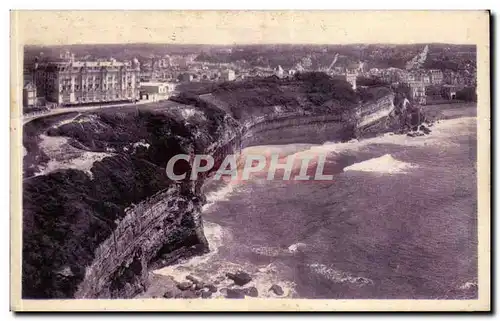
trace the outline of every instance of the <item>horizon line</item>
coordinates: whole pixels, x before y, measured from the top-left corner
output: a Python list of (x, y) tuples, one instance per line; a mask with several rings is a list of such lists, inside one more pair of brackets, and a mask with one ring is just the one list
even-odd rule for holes
[(477, 44), (471, 43), (436, 42), (425, 42), (395, 43), (385, 42), (375, 43), (377, 42), (369, 43), (356, 42), (348, 43), (299, 43), (301, 42), (293, 43), (271, 43), (273, 42), (265, 43), (235, 43), (231, 44), (203, 43), (190, 43), (146, 42), (118, 42), (116, 43), (78, 43), (56, 44), (24, 44), (24, 47), (30, 46), (33, 47), (50, 47), (73, 46), (96, 46), (119, 45), (151, 45), (186, 46), (214, 46), (218, 47), (237, 46), (267, 46), (271, 45), (280, 46), (341, 46), (368, 45), (398, 45), (402, 46), (407, 45), (442, 45), (465, 46), (477, 46)]

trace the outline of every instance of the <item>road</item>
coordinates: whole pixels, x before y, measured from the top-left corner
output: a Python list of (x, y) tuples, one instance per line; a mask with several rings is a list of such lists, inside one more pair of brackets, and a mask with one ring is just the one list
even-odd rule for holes
[(77, 112), (93, 110), (112, 108), (139, 105), (143, 105), (148, 103), (152, 103), (152, 101), (142, 100), (134, 104), (129, 102), (120, 104), (106, 105), (91, 106), (81, 107), (83, 106), (78, 107), (74, 107), (56, 108), (44, 113), (37, 114), (28, 116), (22, 116), (23, 121), (23, 125), (35, 119), (59, 114), (71, 112)]

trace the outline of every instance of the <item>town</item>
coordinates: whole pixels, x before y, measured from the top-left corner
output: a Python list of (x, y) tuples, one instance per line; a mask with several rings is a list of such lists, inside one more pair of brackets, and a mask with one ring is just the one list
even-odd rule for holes
[(54, 108), (119, 106), (124, 104), (156, 102), (166, 100), (184, 90), (207, 88), (225, 82), (236, 82), (251, 78), (274, 77), (281, 79), (293, 77), (300, 73), (315, 71), (323, 72), (332, 77), (343, 79), (349, 83), (354, 91), (361, 91), (368, 84), (377, 84), (406, 89), (407, 98), (417, 105), (436, 104), (447, 102), (476, 101), (476, 55), (474, 47), (456, 48), (451, 45), (389, 45), (289, 47), (271, 46), (271, 51), (263, 45), (257, 48), (251, 46), (200, 48), (195, 46), (169, 54), (162, 54), (158, 48), (140, 50), (123, 47), (108, 49), (114, 55), (77, 53), (64, 48), (52, 48), (45, 54), (46, 48), (29, 48), (25, 50), (23, 85), (23, 111), (25, 115), (47, 112)]

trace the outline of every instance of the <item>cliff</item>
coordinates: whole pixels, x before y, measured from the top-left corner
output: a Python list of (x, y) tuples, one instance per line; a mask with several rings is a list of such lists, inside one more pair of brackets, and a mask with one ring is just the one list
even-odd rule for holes
[[(147, 106), (104, 110), (80, 115), (50, 127), (45, 133), (50, 137), (65, 137), (70, 146), (84, 152), (109, 153), (106, 157), (91, 164), (88, 172), (76, 169), (61, 169), (25, 179), (23, 193), (23, 298), (130, 298), (147, 288), (147, 272), (150, 268), (174, 263), (184, 257), (206, 253), (210, 246), (205, 239), (200, 212), (205, 199), (200, 190), (207, 173), (196, 181), (172, 182), (166, 176), (165, 167), (169, 159), (176, 154), (212, 154), (218, 161), (230, 153), (238, 153), (242, 148), (254, 145), (302, 142), (316, 143), (345, 140), (364, 134), (368, 127), (381, 123), (385, 124), (395, 110), (392, 94), (361, 106), (350, 103), (343, 104), (340, 97), (324, 101), (323, 94), (312, 93), (315, 105), (305, 103), (309, 94), (292, 96), (286, 90), (285, 101), (279, 95), (261, 105), (251, 97), (235, 99), (234, 95), (249, 88), (232, 88), (229, 93), (224, 91), (201, 97), (185, 95), (175, 98), (176, 102), (157, 103)], [(300, 86), (300, 81), (258, 89), (259, 93)], [(190, 172), (190, 164), (177, 162), (176, 173)], [(224, 101), (225, 105), (220, 108), (214, 103)], [(383, 125), (378, 131), (389, 130)], [(234, 113), (237, 103), (239, 112)]]

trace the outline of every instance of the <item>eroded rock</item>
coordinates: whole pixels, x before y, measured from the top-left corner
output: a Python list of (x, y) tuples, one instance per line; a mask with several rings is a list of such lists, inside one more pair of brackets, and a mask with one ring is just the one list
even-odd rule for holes
[(235, 284), (239, 286), (243, 286), (248, 283), (252, 280), (251, 276), (247, 273), (242, 271), (239, 271), (235, 273), (226, 273), (226, 275), (229, 279), (233, 280)]
[(166, 291), (163, 295), (164, 298), (174, 298), (175, 296), (173, 292), (174, 291)]
[(226, 292), (226, 298), (230, 298), (241, 299), (245, 297), (245, 292), (247, 292), (243, 289), (227, 289)]
[(192, 275), (187, 275), (186, 278), (188, 280), (195, 284), (201, 283), (201, 280), (196, 277)]
[(271, 291), (275, 293), (276, 295), (280, 296), (284, 294), (284, 292), (281, 286), (277, 285), (278, 284), (274, 284), (270, 287), (269, 291)]
[(177, 288), (178, 288), (183, 291), (187, 290), (191, 288), (193, 284), (191, 282), (185, 281), (186, 282), (182, 282), (177, 284)]
[(215, 285), (211, 284), (207, 284), (206, 286), (205, 284), (205, 288), (207, 288), (210, 292), (214, 293), (217, 292), (217, 287)]
[(189, 291), (184, 291), (175, 296), (175, 298), (179, 298), (190, 299), (197, 298), (199, 297), (197, 293), (191, 290), (187, 290)]

